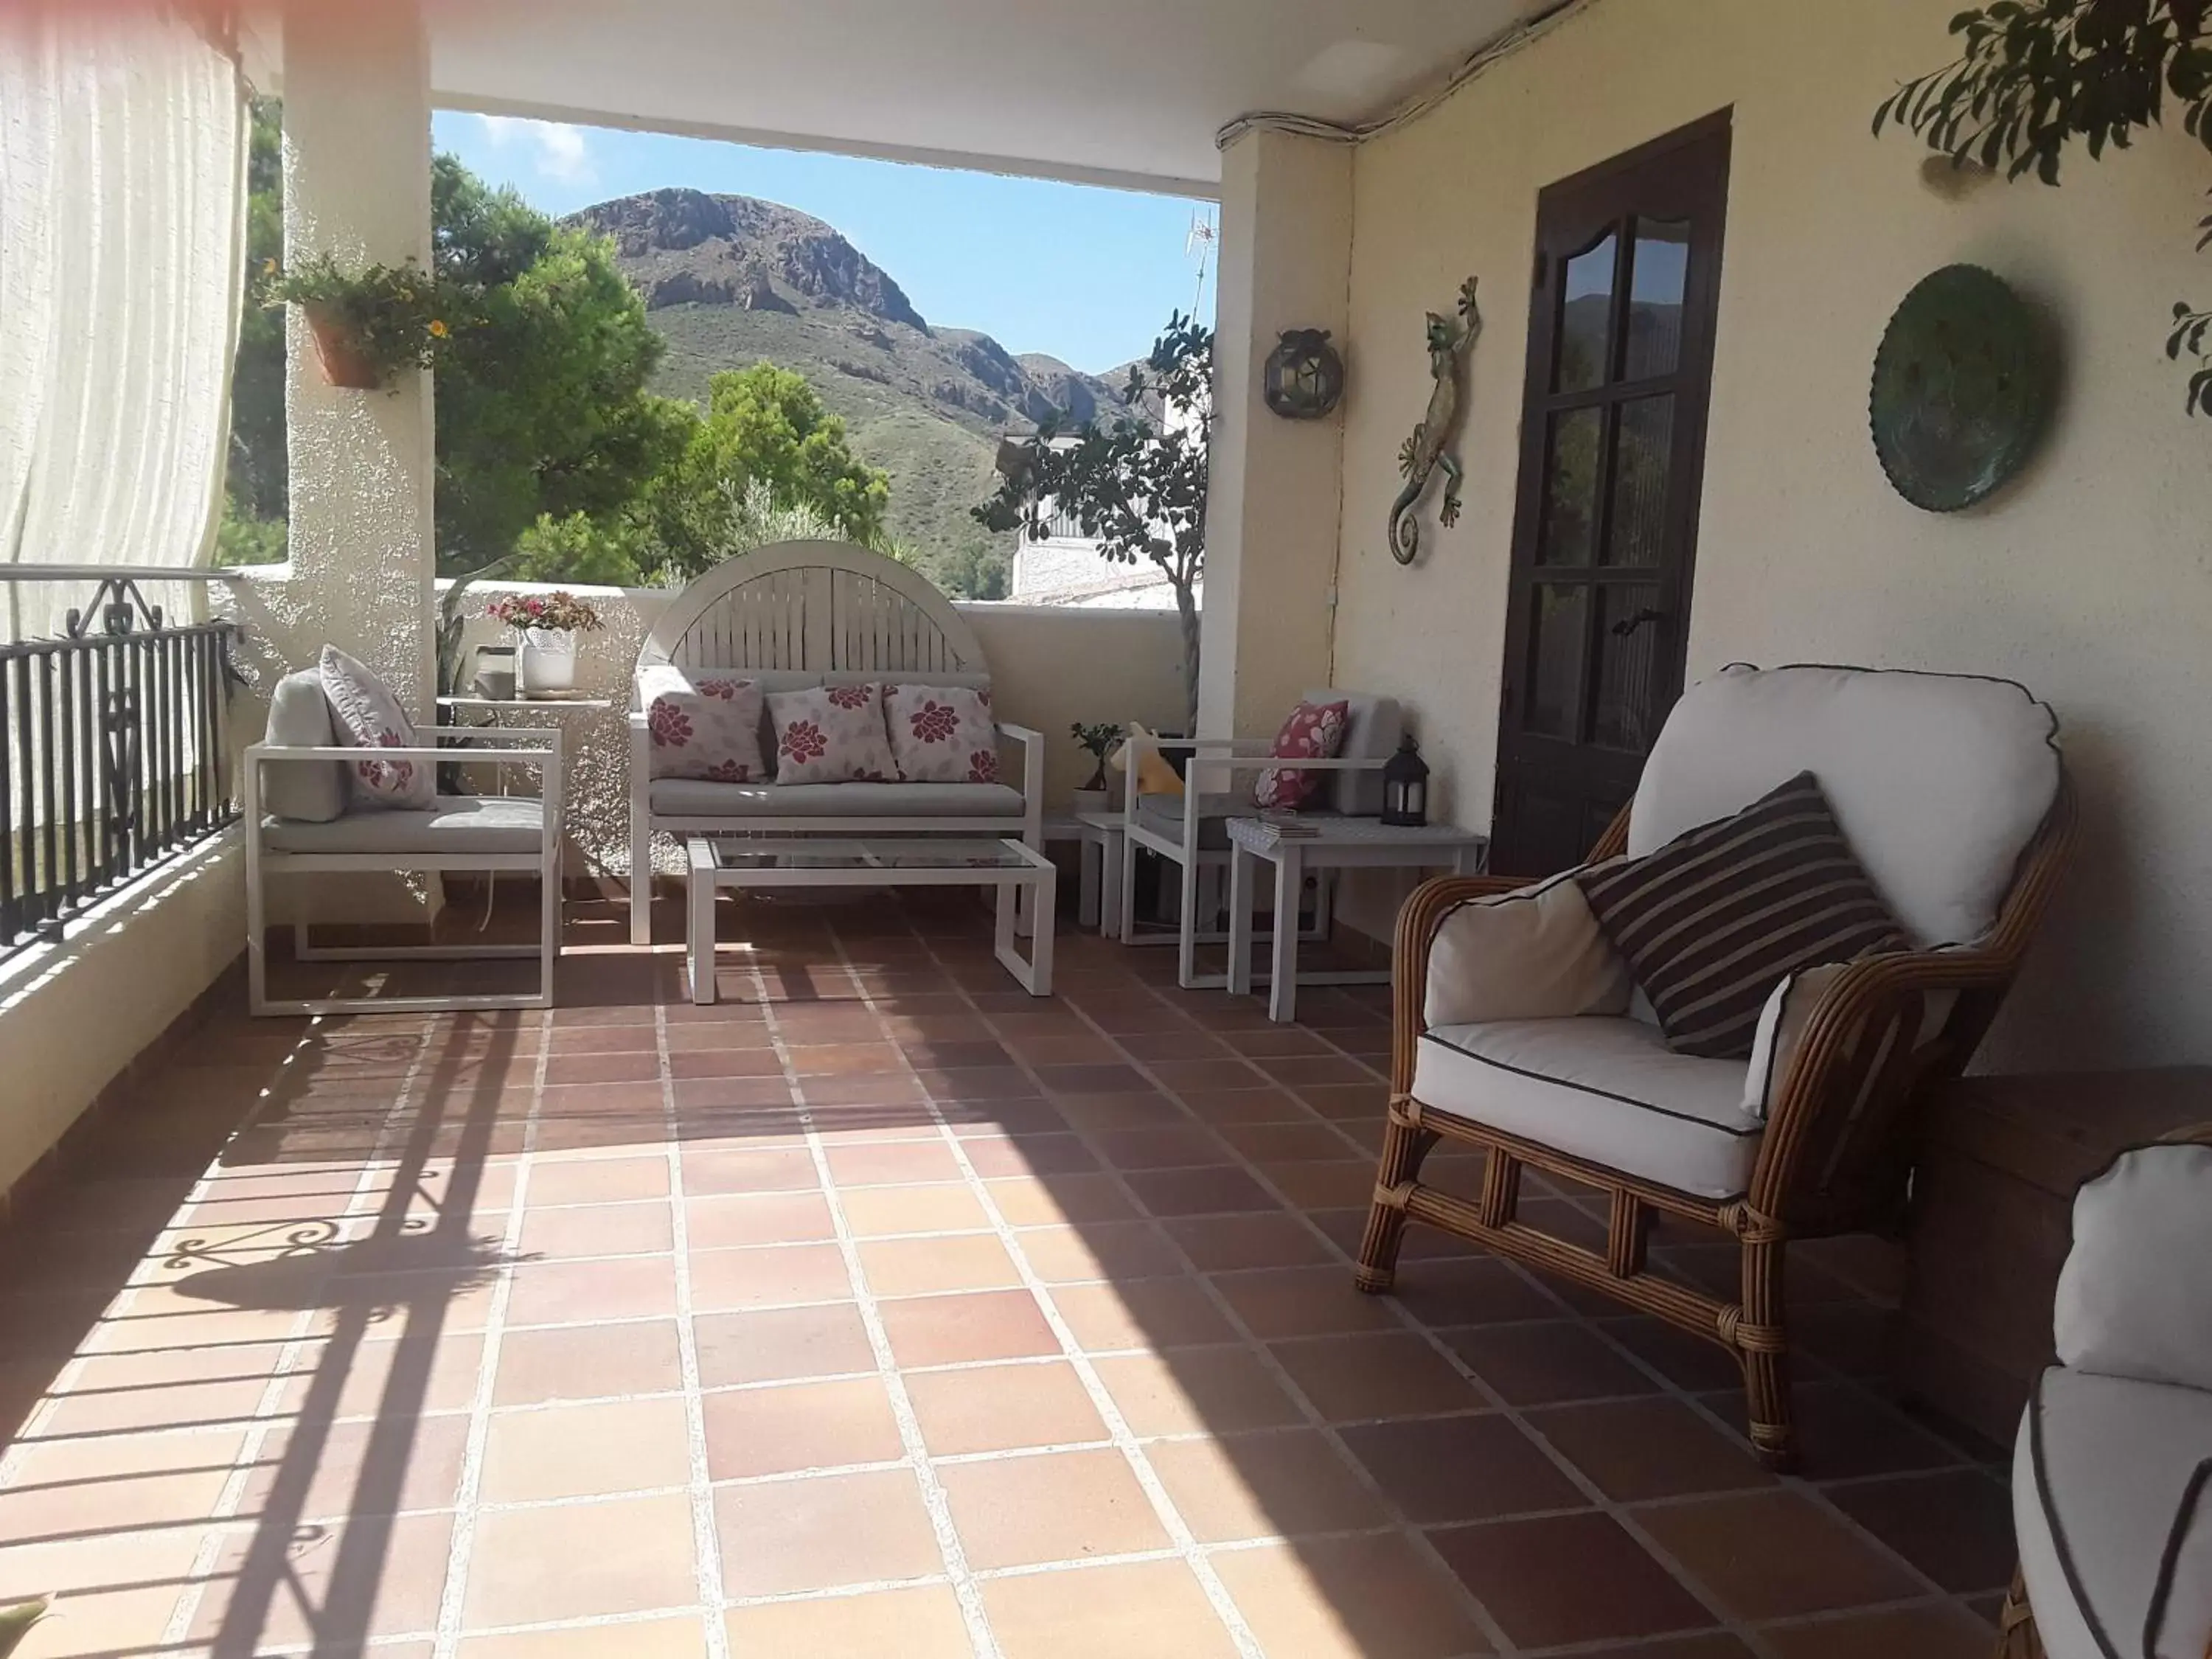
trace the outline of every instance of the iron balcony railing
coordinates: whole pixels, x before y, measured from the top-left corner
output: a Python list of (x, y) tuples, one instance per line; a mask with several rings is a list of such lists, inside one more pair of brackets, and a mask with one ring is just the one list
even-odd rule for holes
[(67, 612), (59, 636), (0, 644), (0, 958), (36, 940), (61, 939), (70, 919), (119, 885), (215, 833), (237, 818), (227, 726), (234, 623), (222, 620), (175, 626), (143, 597), (138, 582), (223, 580), (228, 573), (0, 564), (0, 581), (95, 581), (92, 604)]

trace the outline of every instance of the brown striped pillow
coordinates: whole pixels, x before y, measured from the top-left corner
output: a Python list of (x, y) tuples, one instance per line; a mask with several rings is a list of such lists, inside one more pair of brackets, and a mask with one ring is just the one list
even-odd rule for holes
[(1669, 1046), (1679, 1052), (1716, 1058), (1749, 1058), (1762, 1008), (1776, 984), (1793, 972), (1873, 952), (1908, 949), (1911, 944), (1850, 848), (1813, 773), (1802, 773), (1732, 817), (1696, 828), (1643, 858), (1597, 866), (1576, 877), (1603, 932), (1649, 999)]

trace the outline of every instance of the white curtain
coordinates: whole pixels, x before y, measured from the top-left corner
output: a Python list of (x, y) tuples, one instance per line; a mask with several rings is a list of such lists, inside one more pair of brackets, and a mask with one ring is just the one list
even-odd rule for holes
[[(180, 16), (154, 9), (45, 5), (0, 6), (0, 562), (185, 567), (204, 563), (212, 546), (228, 430), (228, 392), (242, 279), (246, 119), (242, 85), (233, 60)], [(62, 612), (89, 598), (89, 584), (0, 583), (0, 641), (58, 632)], [(178, 583), (147, 592), (180, 620), (198, 596)]]

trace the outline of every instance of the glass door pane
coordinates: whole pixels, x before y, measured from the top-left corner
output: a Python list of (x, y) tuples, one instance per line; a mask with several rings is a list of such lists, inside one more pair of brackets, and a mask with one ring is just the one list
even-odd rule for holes
[(1561, 392), (1580, 392), (1603, 385), (1610, 377), (1611, 323), (1619, 251), (1618, 235), (1609, 230), (1592, 247), (1566, 260), (1562, 284), (1553, 390)]
[(1636, 218), (1624, 379), (1631, 380), (1673, 374), (1679, 361), (1691, 225), (1689, 220), (1664, 220), (1640, 217)]
[(1524, 729), (1534, 735), (1574, 738), (1578, 726), (1583, 662), (1591, 593), (1583, 583), (1543, 583), (1535, 587), (1528, 674), (1528, 698)]

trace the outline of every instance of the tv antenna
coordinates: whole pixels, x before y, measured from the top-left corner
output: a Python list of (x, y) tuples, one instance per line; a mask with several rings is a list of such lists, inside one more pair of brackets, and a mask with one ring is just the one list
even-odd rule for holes
[(1203, 208), (1194, 211), (1186, 241), (1186, 258), (1195, 256), (1197, 268), (1193, 313), (1194, 318), (1200, 310), (1209, 257), (1218, 240), (1218, 227)]

